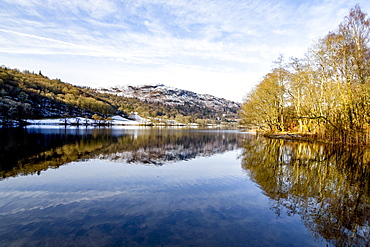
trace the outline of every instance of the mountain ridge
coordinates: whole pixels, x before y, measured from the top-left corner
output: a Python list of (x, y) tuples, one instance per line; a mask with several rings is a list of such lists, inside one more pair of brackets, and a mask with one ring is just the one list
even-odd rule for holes
[[(238, 104), (242, 104), (240, 102), (228, 99), (221, 97), (215, 96), (211, 94), (205, 93), (198, 93), (188, 89), (184, 89), (172, 86), (169, 86), (163, 83), (155, 83), (153, 84), (146, 84), (132, 85), (128, 84), (124, 85), (116, 85), (111, 87), (107, 87), (103, 88), (103, 87), (96, 89), (100, 90), (100, 89), (104, 91), (109, 90), (115, 90), (117, 94), (117, 89), (119, 93), (126, 92), (133, 89), (137, 89), (144, 88), (148, 89), (151, 88), (156, 89), (160, 89), (162, 88), (168, 91), (173, 91), (178, 94), (176, 95), (180, 97), (191, 95), (189, 96), (195, 95), (220, 99)], [(125, 94), (127, 95), (121, 95), (126, 97), (130, 97), (130, 95)]]
[(237, 114), (237, 109), (240, 109), (241, 104), (237, 102), (218, 97), (208, 94), (200, 94), (192, 91), (164, 85), (165, 84), (157, 84), (147, 85), (130, 85), (116, 86), (108, 88), (98, 88), (99, 92), (113, 94), (119, 96), (130, 98), (134, 98), (153, 103), (161, 103), (172, 107), (182, 105), (197, 106), (209, 108), (218, 111), (224, 111), (224, 116), (228, 115)]

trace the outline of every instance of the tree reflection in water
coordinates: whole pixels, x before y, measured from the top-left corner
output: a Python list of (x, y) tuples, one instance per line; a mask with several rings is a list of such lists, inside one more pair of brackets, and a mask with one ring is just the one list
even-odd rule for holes
[(244, 145), (244, 152), (242, 158), (242, 166), (254, 182), (258, 184), (267, 196), (271, 199), (272, 209), (278, 216), (284, 212), (288, 215), (299, 214), (306, 225), (316, 237), (321, 236), (336, 246), (368, 246), (370, 239), (370, 195), (369, 191), (370, 173), (370, 150), (356, 147), (329, 145), (288, 141), (258, 137), (247, 140)]

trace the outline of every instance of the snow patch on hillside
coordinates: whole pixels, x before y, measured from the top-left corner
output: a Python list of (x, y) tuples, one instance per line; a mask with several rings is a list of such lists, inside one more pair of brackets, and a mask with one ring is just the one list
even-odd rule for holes
[(195, 109), (209, 109), (210, 112), (218, 112), (233, 119), (237, 118), (237, 113), (241, 106), (240, 103), (220, 98), (207, 94), (198, 94), (190, 91), (167, 86), (161, 84), (156, 85), (151, 85), (131, 86), (129, 85), (112, 87), (107, 89), (103, 88), (98, 89), (99, 92), (112, 94), (123, 97), (137, 99), (143, 102), (158, 103), (173, 107), (181, 106), (190, 107), (195, 107)]
[(130, 98), (135, 98), (142, 101), (155, 102), (159, 102), (170, 106), (183, 105), (187, 104), (210, 108), (221, 111), (226, 111), (226, 109), (240, 109), (240, 103), (220, 98), (207, 94), (199, 94), (189, 91), (163, 85), (162, 83), (157, 85), (153, 85), (131, 86), (129, 85), (112, 87), (108, 89), (102, 88), (98, 89), (99, 92), (104, 93), (108, 93), (113, 94), (119, 96)]

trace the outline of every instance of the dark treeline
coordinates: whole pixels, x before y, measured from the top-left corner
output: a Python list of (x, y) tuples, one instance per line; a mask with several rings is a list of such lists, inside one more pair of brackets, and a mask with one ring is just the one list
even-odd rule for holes
[(335, 142), (352, 143), (370, 143), (370, 137), (369, 132), (370, 114), (370, 20), (357, 4), (344, 19), (338, 28), (317, 41), (309, 48), (304, 58), (292, 58), (286, 63), (282, 56), (275, 62), (275, 66), (247, 96), (242, 108), (243, 122), (248, 125), (272, 132), (282, 132), (286, 131), (313, 134), (319, 139)]

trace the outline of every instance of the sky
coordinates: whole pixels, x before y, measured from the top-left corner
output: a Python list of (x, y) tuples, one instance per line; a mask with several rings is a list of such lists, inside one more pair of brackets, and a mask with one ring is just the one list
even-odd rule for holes
[(318, 39), (323, 37), (330, 31), (335, 30), (351, 8), (358, 4), (365, 13), (370, 13), (370, 0), (259, 0), (69, 0), (0, 0), (0, 64), (7, 67), (40, 72), (52, 79), (57, 78), (74, 85), (94, 87), (110, 87), (122, 85), (141, 85), (162, 84), (199, 93), (205, 93), (235, 101), (242, 102), (247, 93), (272, 69), (273, 63), (281, 53), (285, 58), (294, 57), (301, 58), (311, 45)]

